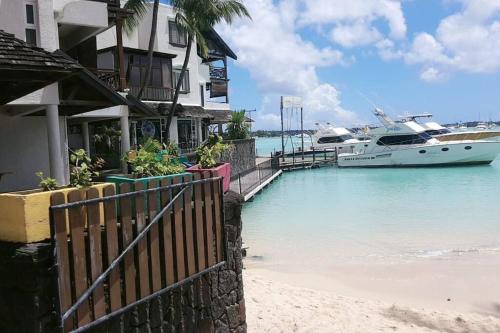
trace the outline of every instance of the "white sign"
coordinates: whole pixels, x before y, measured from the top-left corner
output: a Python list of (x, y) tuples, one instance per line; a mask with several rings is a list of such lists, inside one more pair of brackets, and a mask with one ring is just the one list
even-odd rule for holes
[(302, 106), (302, 99), (301, 97), (293, 96), (282, 96), (282, 107), (285, 108), (301, 108)]

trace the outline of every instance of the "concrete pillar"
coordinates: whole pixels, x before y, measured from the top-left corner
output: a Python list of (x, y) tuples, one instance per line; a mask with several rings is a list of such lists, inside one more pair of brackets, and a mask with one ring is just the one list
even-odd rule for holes
[(84, 148), (88, 155), (89, 157), (90, 155), (90, 142), (89, 129), (88, 122), (83, 122), (81, 126), (82, 126), (82, 133)]
[[(126, 154), (130, 149), (130, 139), (129, 124), (128, 109), (127, 112), (120, 117), (121, 137), (121, 151), (122, 155)], [(122, 161), (122, 172), (124, 173), (128, 173), (128, 169), (126, 161)]]
[(51, 177), (56, 179), (59, 185), (67, 185), (65, 174), (64, 165), (61, 149), (61, 137), (59, 119), (59, 113), (57, 105), (48, 105), (46, 109), (47, 129), (48, 143), (49, 157), (50, 171)]

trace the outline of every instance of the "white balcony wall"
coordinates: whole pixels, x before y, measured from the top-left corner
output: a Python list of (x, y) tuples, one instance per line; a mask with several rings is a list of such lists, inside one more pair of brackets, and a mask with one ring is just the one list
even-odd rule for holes
[[(41, 170), (46, 176), (50, 176), (48, 148), (46, 117), (11, 117), (0, 114), (0, 150), (2, 154), (0, 158), (0, 172), (11, 172), (12, 174), (5, 175), (0, 182), (0, 192), (38, 188), (39, 180), (35, 173)], [(68, 170), (67, 164), (66, 133), (66, 121), (65, 117), (59, 117), (60, 128), (61, 132), (61, 149), (65, 163), (65, 169)], [(65, 177), (69, 178), (68, 173)]]

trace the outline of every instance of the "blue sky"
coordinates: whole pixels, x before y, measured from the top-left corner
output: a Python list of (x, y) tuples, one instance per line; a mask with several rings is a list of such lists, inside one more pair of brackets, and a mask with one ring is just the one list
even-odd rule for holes
[(431, 112), (436, 120), (444, 123), (460, 121), (500, 119), (500, 0), (349, 0), (247, 0), (246, 4), (254, 20), (238, 20), (231, 27), (221, 26), (216, 28), (239, 56), (238, 62), (230, 62), (230, 101), (232, 109), (256, 109), (254, 129), (279, 129), (279, 95), (296, 95), (304, 98), (306, 127), (311, 128), (316, 121), (327, 121), (346, 126), (375, 123), (375, 118), (371, 115), (372, 103), (381, 107), (389, 114), (396, 116), (408, 112), (414, 113)]

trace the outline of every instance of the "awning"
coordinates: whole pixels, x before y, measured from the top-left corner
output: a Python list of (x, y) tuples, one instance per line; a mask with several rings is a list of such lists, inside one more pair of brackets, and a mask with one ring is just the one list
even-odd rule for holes
[(202, 118), (208, 118), (210, 119), (214, 117), (202, 107), (200, 106), (192, 106), (180, 105), (180, 108), (177, 109), (175, 114), (179, 117), (183, 117)]
[[(210, 123), (215, 124), (225, 124), (231, 121), (231, 110), (205, 110), (213, 117), (210, 122)], [(253, 122), (253, 120), (247, 117), (245, 117), (245, 121), (248, 122)]]
[(82, 66), (57, 54), (49, 52), (41, 48), (29, 45), (25, 42), (14, 37), (14, 35), (0, 30), (0, 105), (3, 105), (42, 88), (50, 84), (71, 76), (83, 70)]
[[(129, 105), (128, 99), (118, 93), (86, 68), (84, 68), (74, 76), (63, 79), (59, 81), (59, 93), (60, 101), (59, 110), (62, 115), (73, 115), (101, 109), (119, 105)], [(56, 51), (56, 53), (69, 60), (72, 59), (68, 55), (61, 51)]]

